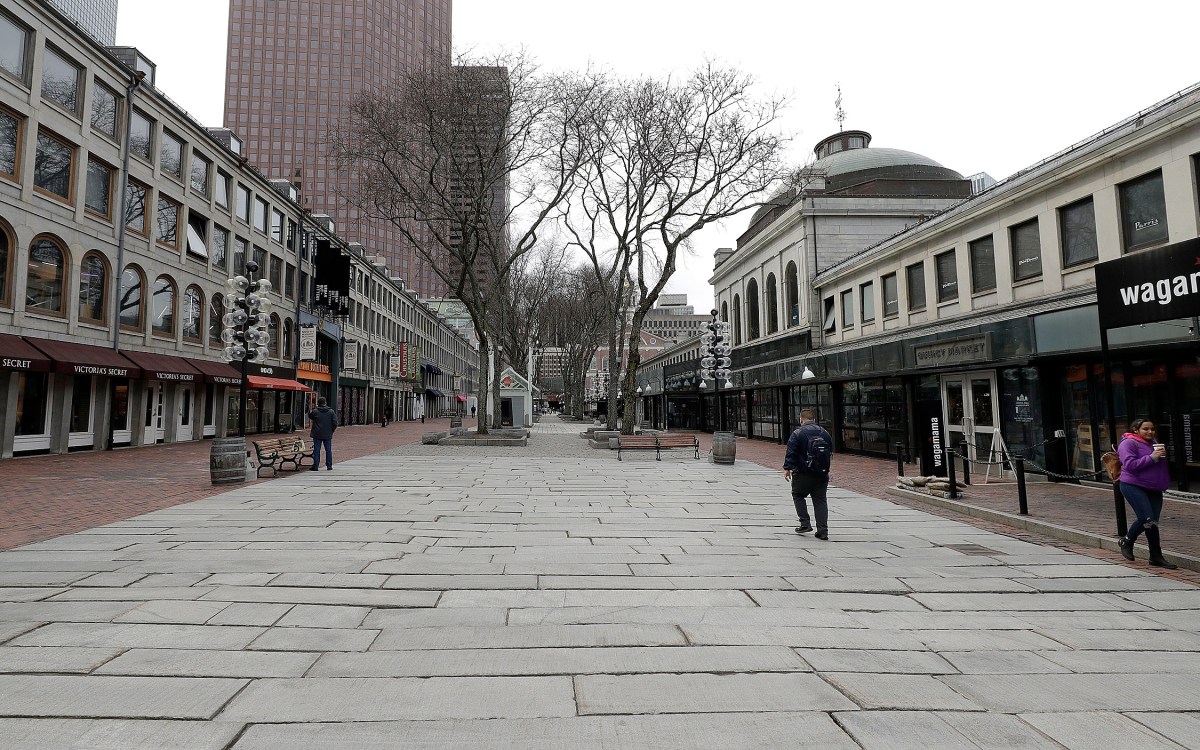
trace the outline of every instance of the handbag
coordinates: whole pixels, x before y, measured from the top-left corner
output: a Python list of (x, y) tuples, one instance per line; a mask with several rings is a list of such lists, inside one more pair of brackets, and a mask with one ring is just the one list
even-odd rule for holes
[(1121, 474), (1122, 466), (1119, 455), (1116, 450), (1116, 446), (1113, 446), (1111, 451), (1103, 453), (1100, 458), (1101, 462), (1113, 483), (1119, 482)]

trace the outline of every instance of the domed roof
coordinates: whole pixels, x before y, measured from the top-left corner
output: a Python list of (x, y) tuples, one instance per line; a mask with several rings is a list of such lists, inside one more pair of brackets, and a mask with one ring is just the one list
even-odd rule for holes
[[(829, 177), (865, 170), (894, 167), (926, 167), (942, 170), (947, 170), (939, 163), (923, 155), (901, 149), (869, 147), (841, 151), (817, 160), (813, 165), (812, 169)], [(955, 174), (959, 180), (962, 175)]]

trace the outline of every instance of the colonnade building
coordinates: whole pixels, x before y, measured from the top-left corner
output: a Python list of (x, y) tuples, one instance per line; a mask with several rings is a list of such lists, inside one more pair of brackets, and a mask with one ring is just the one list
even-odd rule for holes
[[(1173, 478), (1183, 489), (1199, 481), (1200, 355), (1197, 320), (1190, 317), (1106, 329), (1112, 359), (1105, 368), (1097, 303), (1096, 265), (1137, 256), (1151, 264), (1199, 236), (1200, 84), (1151, 106), (973, 195), (959, 175), (918, 154), (873, 148), (861, 130), (839, 134), (819, 144), (812, 183), (758, 212), (735, 249), (718, 251), (712, 281), (721, 316), (733, 324), (733, 385), (720, 399), (726, 427), (745, 437), (783, 442), (799, 421), (800, 408), (815, 407), (840, 450), (878, 456), (928, 454), (935, 442), (986, 460), (1005, 450), (1054, 473), (1087, 477), (1099, 470), (1099, 455), (1111, 446), (1107, 391), (1110, 384), (1117, 437), (1134, 417), (1152, 417), (1168, 445)], [(701, 402), (704, 428), (715, 429), (718, 401), (679, 376), (665, 398)]]
[[(233, 433), (240, 423), (242, 373), (224, 361), (221, 327), (225, 281), (254, 260), (272, 285), (269, 357), (248, 367), (246, 410), (247, 432), (273, 432), (300, 428), (307, 405), (320, 394), (339, 406), (347, 423), (375, 419), (389, 402), (400, 416), (450, 403), (438, 388), (440, 373), (464, 373), (463, 391), (474, 390), (472, 347), (385, 268), (339, 238), (332, 221), (301, 206), (294, 184), (266, 179), (245, 157), (236, 133), (205, 128), (153, 86), (152, 67), (129, 50), (107, 49), (44, 0), (15, 0), (0, 11), (0, 137), (0, 457), (194, 440)], [(353, 279), (348, 320), (314, 304), (314, 249), (319, 246), (349, 258)], [(420, 354), (402, 378), (388, 366), (401, 344)], [(316, 358), (300, 358), (300, 333), (305, 328), (316, 330)], [(342, 362), (351, 345), (363, 356)]]

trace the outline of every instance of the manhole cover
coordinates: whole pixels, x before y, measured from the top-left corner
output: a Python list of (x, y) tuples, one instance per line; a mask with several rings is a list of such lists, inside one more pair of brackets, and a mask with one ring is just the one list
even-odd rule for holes
[(978, 555), (982, 556), (993, 555), (1005, 555), (1005, 553), (976, 544), (947, 544), (942, 546), (959, 552), (968, 555)]

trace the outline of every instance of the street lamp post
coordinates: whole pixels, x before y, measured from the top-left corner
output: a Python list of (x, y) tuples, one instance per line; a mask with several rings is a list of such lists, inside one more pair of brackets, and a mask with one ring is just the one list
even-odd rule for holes
[(731, 354), (732, 348), (729, 343), (730, 337), (730, 323), (718, 320), (718, 311), (714, 308), (711, 312), (711, 320), (703, 326), (706, 331), (701, 337), (701, 379), (700, 388), (707, 388), (705, 380), (714, 379), (715, 397), (717, 412), (717, 431), (724, 431), (724, 411), (720, 399), (721, 379), (725, 380), (727, 388), (732, 386), (730, 379)]
[(267, 294), (271, 289), (271, 283), (265, 279), (254, 279), (259, 267), (256, 261), (248, 261), (245, 265), (245, 275), (238, 275), (227, 280), (224, 306), (227, 311), (222, 318), (221, 339), (225, 345), (224, 354), (228, 362), (240, 362), (241, 376), (239, 414), (239, 436), (244, 438), (246, 433), (246, 414), (248, 362), (265, 360), (269, 353), (270, 334), (267, 329), (270, 319), (269, 314), (272, 304)]

